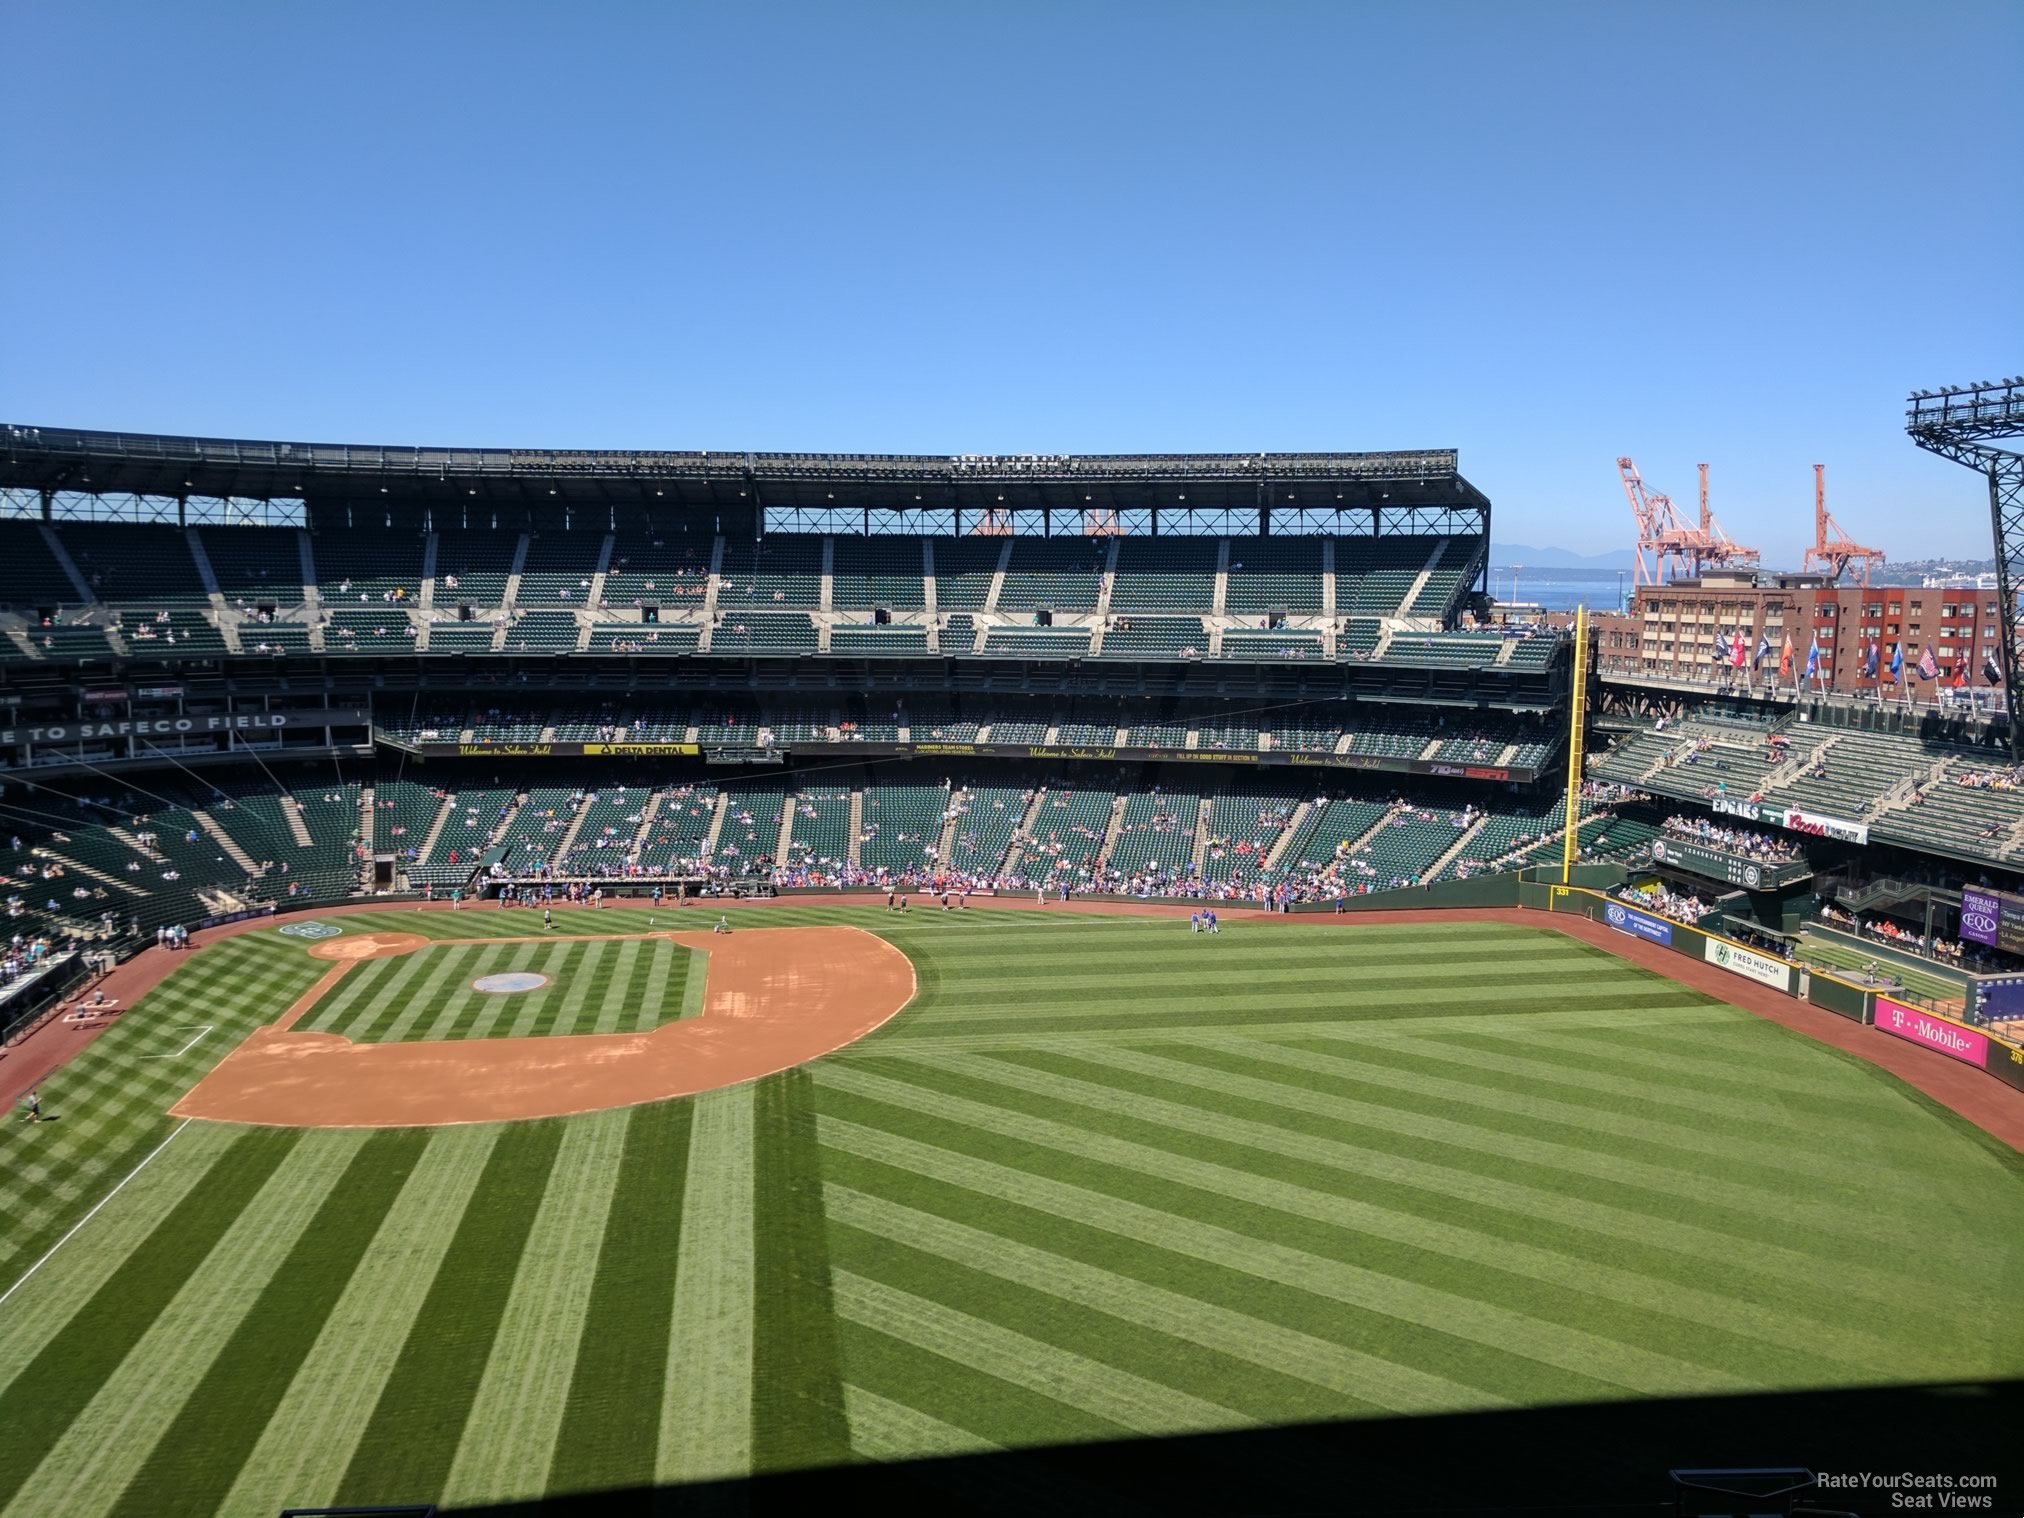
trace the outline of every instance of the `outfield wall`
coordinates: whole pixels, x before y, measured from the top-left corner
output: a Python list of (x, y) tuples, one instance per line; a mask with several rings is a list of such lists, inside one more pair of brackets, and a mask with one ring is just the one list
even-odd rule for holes
[(1720, 968), (1736, 976), (1971, 1065), (2020, 1090), (2024, 1090), (2024, 1046), (1942, 1014), (1914, 1007), (1839, 977), (1787, 963), (1716, 934), (1638, 910), (1584, 886), (1566, 886), (1527, 881), (1520, 888), (1520, 905), (1582, 915), (1627, 935)]

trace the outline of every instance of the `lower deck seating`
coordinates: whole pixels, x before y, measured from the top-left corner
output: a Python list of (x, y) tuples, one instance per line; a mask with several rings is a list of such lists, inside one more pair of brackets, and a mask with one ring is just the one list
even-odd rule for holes
[(1192, 858), (1201, 800), (1193, 794), (1137, 793), (1126, 796), (1118, 834), (1105, 864), (1109, 873), (1127, 878), (1140, 875), (1166, 880), (1183, 880), (1192, 873)]
[(663, 793), (649, 825), (645, 843), (640, 848), (640, 866), (648, 873), (684, 873), (705, 858), (705, 845), (719, 805), (718, 788), (707, 782), (671, 788)]
[(845, 863), (848, 859), (851, 794), (848, 790), (807, 789), (791, 797), (794, 817), (786, 858), (781, 862), (790, 869), (814, 869), (828, 872)]
[(1216, 796), (1211, 804), (1201, 877), (1209, 881), (1251, 881), (1263, 877), (1269, 852), (1290, 825), (1296, 804), (1290, 797), (1253, 794)]
[(938, 848), (944, 817), (950, 805), (950, 793), (944, 788), (928, 786), (867, 786), (862, 793), (862, 829), (859, 842), (859, 863), (863, 868), (898, 875), (907, 871), (931, 871), (939, 861), (930, 858), (930, 850)]
[(1095, 866), (1112, 813), (1115, 796), (1111, 791), (1065, 789), (1047, 791), (1042, 798), (1022, 854), (1019, 872), (1027, 880), (1081, 879)]
[(1001, 867), (1027, 809), (1029, 793), (1008, 787), (981, 787), (961, 789), (949, 803), (959, 812), (947, 864), (958, 873), (992, 875)]

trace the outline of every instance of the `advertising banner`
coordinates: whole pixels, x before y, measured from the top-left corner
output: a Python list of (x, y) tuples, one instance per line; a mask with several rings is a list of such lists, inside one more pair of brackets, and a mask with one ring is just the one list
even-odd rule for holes
[(1626, 906), (1611, 900), (1604, 909), (1604, 921), (1618, 931), (1666, 946), (1672, 944), (1672, 927), (1667, 921)]
[(0, 729), (0, 745), (51, 743), (133, 737), (170, 737), (240, 732), (264, 733), (335, 726), (364, 726), (369, 719), (365, 710), (327, 710), (249, 712), (85, 722)]
[(1963, 940), (1976, 942), (1993, 947), (1997, 945), (2001, 906), (2000, 894), (1992, 890), (1963, 886), (1960, 914), (1960, 936)]
[(1788, 830), (1862, 845), (1868, 843), (1868, 827), (1858, 822), (1805, 812), (1795, 808), (1787, 808), (1782, 825)]
[(1704, 939), (1704, 956), (1707, 961), (1730, 972), (1784, 991), (1789, 983), (1789, 967), (1782, 961), (1758, 954), (1714, 937)]
[[(1436, 766), (1417, 760), (1305, 750), (1221, 750), (937, 742), (907, 743), (832, 743), (798, 740), (773, 746), (771, 763), (787, 752), (797, 755), (847, 753), (856, 759), (924, 757), (1001, 757), (1106, 763), (1125, 760), (1259, 767), (1352, 769), (1402, 773), (1441, 773), (1495, 781), (1536, 779), (1536, 768)], [(633, 743), (556, 741), (544, 742), (473, 742), (423, 741), (414, 743), (384, 735), (383, 739), (424, 757), (497, 757), (524, 758), (697, 756), (705, 751), (698, 745), (672, 742)], [(710, 750), (713, 762), (725, 751)]]
[(1708, 803), (1714, 812), (1813, 836), (1826, 837), (1858, 844), (1867, 844), (1868, 828), (1864, 823), (1753, 801), (1717, 796)]
[(1963, 886), (1960, 918), (1960, 935), (1963, 939), (1999, 948), (2007, 952), (2024, 954), (2024, 896), (1983, 887)]
[(1981, 1033), (1886, 997), (1879, 996), (1876, 1001), (1875, 1026), (1882, 1031), (1978, 1067), (1987, 1068), (1990, 1040)]

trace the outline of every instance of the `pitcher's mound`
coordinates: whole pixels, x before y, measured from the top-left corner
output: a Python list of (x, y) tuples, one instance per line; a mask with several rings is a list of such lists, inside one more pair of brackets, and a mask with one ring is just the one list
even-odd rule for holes
[(482, 993), (501, 994), (534, 991), (549, 984), (549, 977), (534, 972), (504, 972), (479, 977), (472, 982), (473, 988)]
[(410, 952), (427, 944), (429, 940), (420, 935), (403, 933), (384, 933), (327, 940), (313, 945), (308, 952), (312, 957), (345, 962), (393, 956)]

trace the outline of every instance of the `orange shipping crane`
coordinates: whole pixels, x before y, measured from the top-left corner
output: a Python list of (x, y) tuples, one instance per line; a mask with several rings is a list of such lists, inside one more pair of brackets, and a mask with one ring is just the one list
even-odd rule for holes
[(1700, 522), (1690, 525), (1683, 521), (1667, 495), (1646, 487), (1630, 457), (1617, 459), (1621, 480), (1638, 526), (1635, 585), (1658, 585), (1685, 575), (1698, 575), (1703, 568), (1727, 565), (1754, 565), (1759, 561), (1758, 551), (1730, 540), (1709, 513), (1706, 494), (1706, 465), (1701, 466)]
[(1708, 502), (1708, 464), (1697, 464), (1699, 480), (1699, 530), (1706, 542), (1702, 555), (1702, 564), (1706, 567), (1736, 566), (1741, 567), (1755, 567), (1760, 561), (1759, 550), (1741, 545), (1730, 539), (1712, 515)]
[(1815, 464), (1815, 541), (1804, 553), (1803, 568), (1812, 572), (1817, 561), (1833, 581), (1839, 581), (1851, 563), (1859, 563), (1859, 584), (1868, 587), (1871, 563), (1881, 566), (1887, 560), (1882, 550), (1855, 544), (1834, 521), (1825, 506), (1824, 465)]

